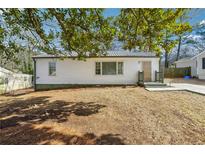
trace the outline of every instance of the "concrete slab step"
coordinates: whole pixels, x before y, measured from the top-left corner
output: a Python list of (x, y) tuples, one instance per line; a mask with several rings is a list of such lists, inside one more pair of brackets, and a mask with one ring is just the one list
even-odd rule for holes
[(166, 83), (152, 82), (145, 82), (144, 85), (145, 88), (150, 87), (166, 87), (168, 85)]
[(172, 86), (162, 85), (157, 85), (159, 86), (155, 85), (156, 86), (150, 85), (152, 86), (148, 85), (144, 87), (147, 88), (170, 88)]
[(173, 87), (167, 86), (169, 87), (155, 88), (151, 87), (153, 88), (145, 88), (146, 90), (151, 91), (181, 91), (186, 89)]

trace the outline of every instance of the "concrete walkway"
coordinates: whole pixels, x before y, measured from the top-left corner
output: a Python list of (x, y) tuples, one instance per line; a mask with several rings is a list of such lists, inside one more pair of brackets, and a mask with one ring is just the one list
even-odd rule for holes
[(164, 87), (156, 88), (158, 87), (154, 88), (145, 88), (146, 90), (151, 91), (174, 91), (183, 90), (192, 92), (200, 94), (205, 95), (205, 86), (192, 84), (182, 83), (172, 83), (169, 85), (168, 83), (168, 86), (172, 86), (170, 87)]
[(184, 84), (178, 83), (172, 83), (171, 85), (177, 88), (181, 88), (186, 90), (189, 91), (201, 94), (205, 95), (205, 86), (192, 84), (186, 84), (182, 83)]

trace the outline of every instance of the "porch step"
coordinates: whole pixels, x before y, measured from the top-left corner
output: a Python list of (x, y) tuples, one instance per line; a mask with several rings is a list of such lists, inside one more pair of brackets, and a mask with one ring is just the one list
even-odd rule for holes
[(155, 88), (159, 88), (168, 87), (167, 84), (158, 82), (144, 82), (143, 85), (145, 88), (153, 88), (151, 87)]
[(170, 88), (172, 86), (168, 86), (166, 85), (167, 86), (164, 85), (162, 86), (143, 86), (146, 88)]

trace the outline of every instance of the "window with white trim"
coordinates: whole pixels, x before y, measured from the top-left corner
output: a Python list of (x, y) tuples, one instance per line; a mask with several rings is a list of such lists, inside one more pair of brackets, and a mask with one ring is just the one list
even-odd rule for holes
[(123, 62), (96, 62), (95, 65), (95, 74), (98, 75), (122, 75), (123, 73)]
[(116, 71), (117, 65), (116, 67), (116, 62), (102, 62), (102, 75), (116, 75)]
[(118, 62), (118, 74), (123, 74), (123, 62)]
[(101, 75), (101, 63), (100, 62), (96, 62), (95, 65), (95, 74), (97, 75)]
[(49, 62), (49, 76), (56, 76), (56, 62)]

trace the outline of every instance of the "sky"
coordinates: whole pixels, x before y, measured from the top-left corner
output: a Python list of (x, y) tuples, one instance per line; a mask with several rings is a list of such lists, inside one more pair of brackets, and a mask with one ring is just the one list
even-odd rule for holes
[[(193, 25), (194, 25), (202, 21), (203, 20), (205, 20), (205, 9), (193, 9), (192, 8), (191, 13), (192, 18), (190, 19), (189, 20), (190, 24)], [(120, 12), (120, 9), (118, 8), (107, 8), (109, 9), (105, 9), (104, 14), (105, 17), (113, 16), (117, 16)]]
[(120, 13), (120, 9), (118, 8), (107, 8), (109, 9), (105, 9), (104, 14), (105, 17), (112, 16), (116, 16)]

